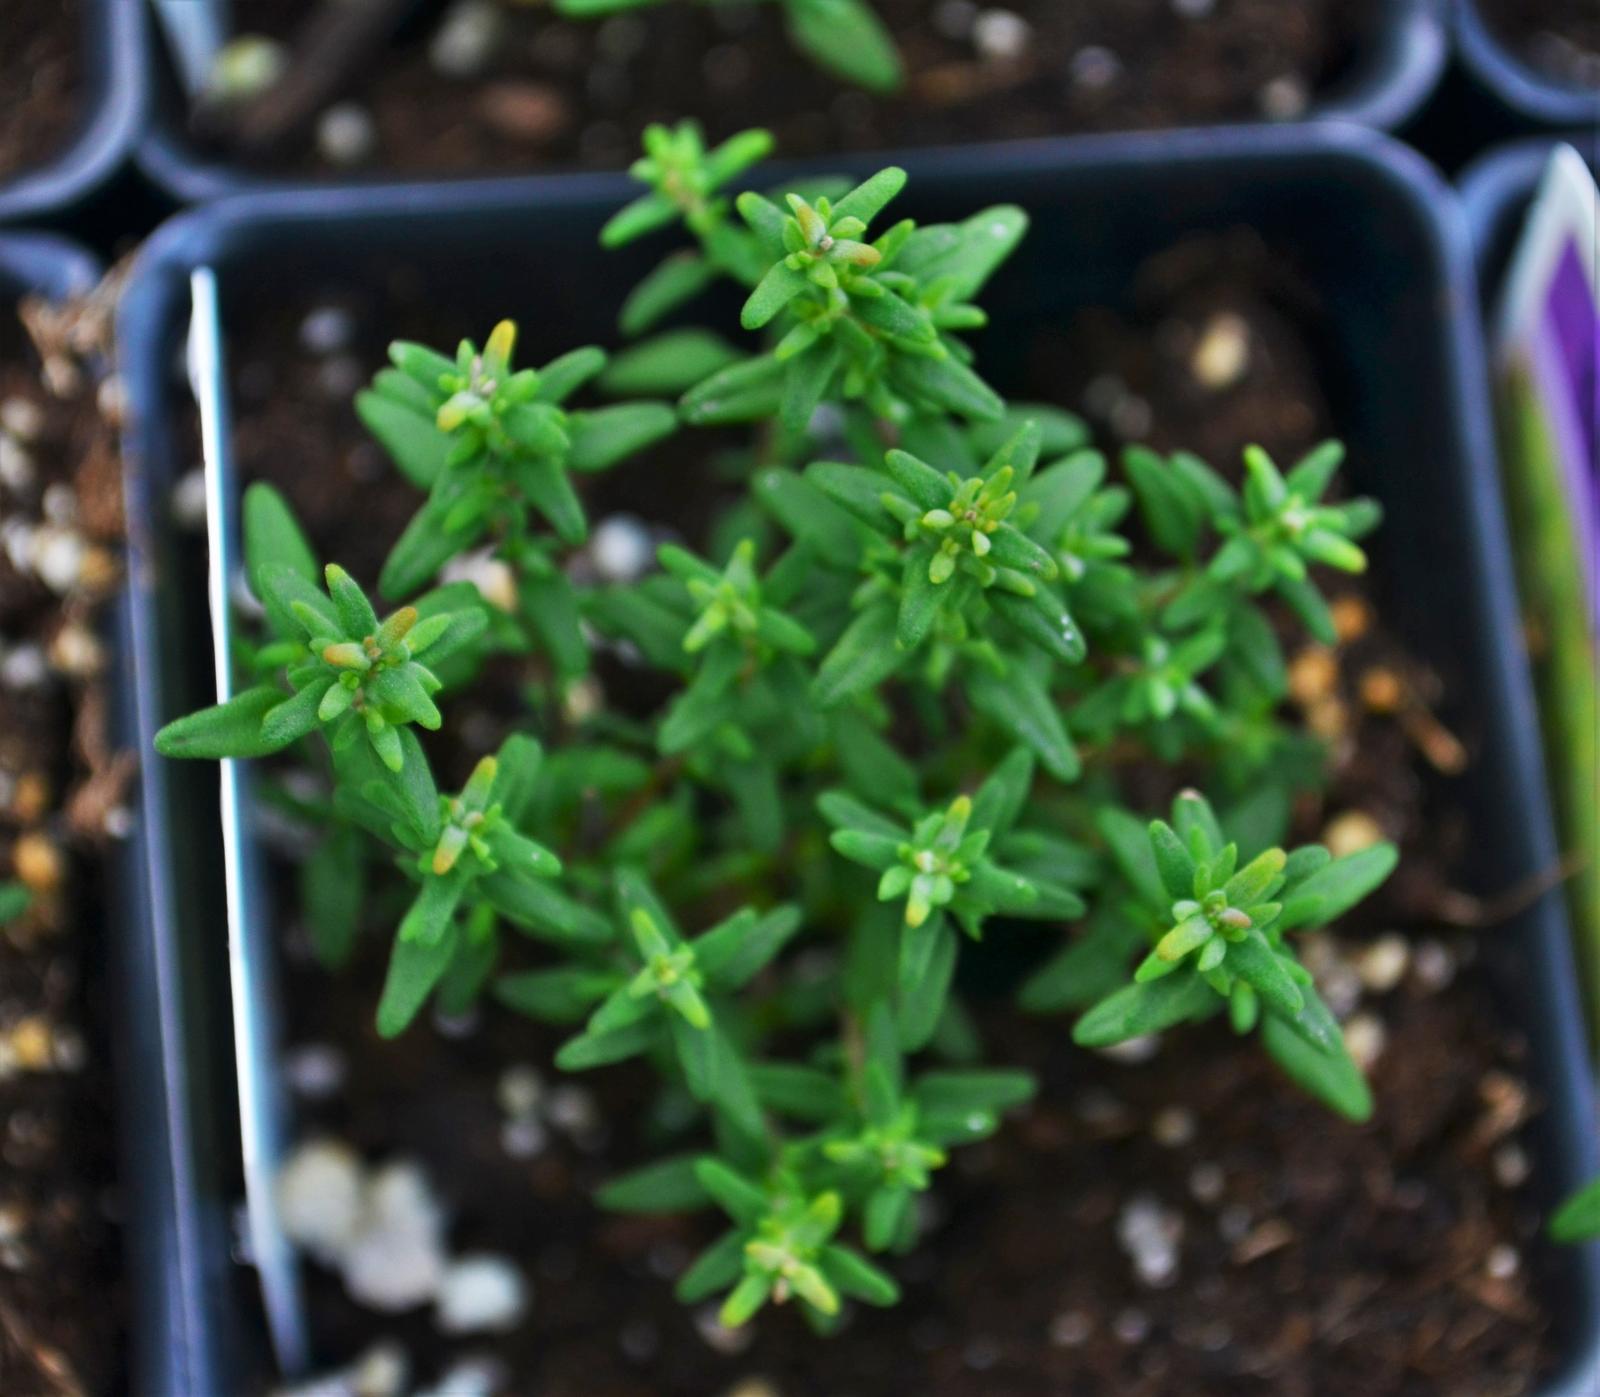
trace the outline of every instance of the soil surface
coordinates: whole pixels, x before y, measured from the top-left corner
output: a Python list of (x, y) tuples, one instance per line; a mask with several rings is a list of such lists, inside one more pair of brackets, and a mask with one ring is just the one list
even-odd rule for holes
[(130, 827), (124, 800), (133, 762), (111, 748), (99, 607), (117, 586), (122, 526), (120, 479), (114, 436), (97, 413), (94, 385), (64, 341), (84, 331), (87, 317), (62, 319), (36, 305), (29, 318), (48, 349), (44, 388), (39, 357), (8, 302), (0, 316), (0, 882), (16, 880), (30, 888), (33, 904), (21, 918), (0, 929), (0, 1391), (30, 1397), (110, 1392), (119, 1380), (124, 1319), (116, 1210), (112, 1083), (110, 1068), (102, 863), (111, 842)]
[(84, 0), (6, 0), (0, 22), (4, 42), (0, 42), (0, 178), (45, 163), (64, 147), (78, 119), (83, 66), (82, 52)]
[(1536, 67), (1560, 81), (1600, 90), (1600, 11), (1588, 0), (1476, 0), (1487, 23), (1503, 42)]
[[(1382, 576), (1368, 590), (1345, 589), (1336, 607), (1342, 643), (1332, 652), (1294, 645), (1293, 701), (1331, 745), (1332, 786), (1297, 811), (1297, 834), (1343, 844), (1386, 834), (1403, 844), (1402, 872), (1306, 957), (1373, 1077), (1378, 1111), (1367, 1126), (1345, 1125), (1285, 1084), (1256, 1046), (1211, 1027), (1170, 1035), (1149, 1053), (1088, 1054), (1070, 1046), (1068, 1018), (1026, 1018), (993, 1001), (977, 1005), (988, 1061), (1025, 1066), (1041, 1077), (1040, 1098), (987, 1144), (958, 1151), (931, 1195), (932, 1235), (893, 1267), (906, 1292), (898, 1309), (854, 1313), (840, 1336), (820, 1344), (792, 1313), (764, 1313), (752, 1334), (731, 1335), (671, 1299), (671, 1281), (715, 1229), (711, 1219), (619, 1219), (589, 1205), (594, 1185), (651, 1153), (640, 1138), (652, 1077), (631, 1065), (573, 1079), (549, 1067), (557, 1034), (488, 1005), (469, 1022), (423, 1022), (392, 1044), (371, 1030), (388, 934), (367, 936), (355, 966), (332, 982), (311, 963), (291, 906), (285, 910), (291, 1084), (298, 1083), (304, 1132), (347, 1140), (372, 1163), (405, 1156), (423, 1164), (452, 1213), (451, 1250), (505, 1252), (523, 1265), (534, 1291), (529, 1318), (508, 1337), (448, 1341), (424, 1317), (383, 1318), (356, 1308), (330, 1273), (309, 1271), (318, 1353), (344, 1363), (381, 1338), (399, 1340), (424, 1380), (466, 1355), (481, 1358), (504, 1392), (559, 1397), (874, 1397), (899, 1389), (939, 1397), (1058, 1397), (1062, 1394), (1505, 1394), (1532, 1392), (1552, 1360), (1536, 1209), (1522, 1190), (1537, 1153), (1522, 1129), (1540, 1108), (1525, 1079), (1524, 1042), (1503, 1016), (1468, 924), (1488, 913), (1452, 888), (1466, 831), (1450, 783), (1467, 759), (1459, 739), (1433, 715), (1444, 681), (1381, 628)], [(1131, 439), (1195, 448), (1221, 467), (1252, 439), (1290, 460), (1330, 429), (1319, 385), (1317, 307), (1247, 238), (1183, 246), (1149, 265), (1136, 314), (1086, 313), (1034, 346), (1021, 389), (1083, 412), (1109, 446)], [(317, 301), (265, 312), (236, 340), (237, 433), (242, 464), (287, 490), (323, 547), (372, 569), (416, 500), (402, 488), (348, 492), (384, 473), (344, 400), (390, 333), (435, 332), (438, 314), (403, 300), (356, 319), (332, 351), (308, 356), (301, 322)], [(1170, 1274), (1142, 1279), (1120, 1237), (1136, 1214), (1166, 1230), (1177, 1260)], [(516, 1066), (542, 1073), (545, 1091), (532, 1119), (505, 1115), (502, 1074)], [(510, 948), (514, 965), (538, 963), (524, 943)], [(449, 324), (442, 342), (482, 326)]]
[[(874, 0), (894, 35), (909, 75), (903, 93), (879, 98), (819, 71), (788, 43), (779, 6), (666, 3), (597, 23), (559, 19), (543, 8), (494, 4), (477, 4), (492, 38), (462, 76), (445, 76), (430, 56), (441, 6), (428, 6), (349, 90), (344, 114), (268, 154), (264, 163), (326, 173), (365, 168), (418, 172), (525, 171), (552, 164), (621, 168), (637, 155), (639, 133), (648, 122), (697, 118), (716, 139), (753, 125), (771, 128), (788, 156), (1119, 129), (1160, 128), (1238, 120), (1294, 118), (1357, 63), (1377, 6), (1339, 0), (1013, 0), (1009, 7), (983, 9), (967, 0)], [(311, 0), (239, 0), (236, 32), (291, 36)]]

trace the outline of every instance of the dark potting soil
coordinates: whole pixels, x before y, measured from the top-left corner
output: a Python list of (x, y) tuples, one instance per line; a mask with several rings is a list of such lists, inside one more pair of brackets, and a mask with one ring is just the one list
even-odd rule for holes
[[(1015, 0), (1006, 8), (983, 9), (965, 0), (874, 0), (902, 53), (909, 79), (902, 94), (879, 98), (821, 72), (789, 45), (778, 5), (695, 4), (676, 1), (596, 23), (559, 19), (540, 7), (479, 5), (497, 29), (469, 77), (444, 77), (428, 56), (441, 5), (402, 31), (394, 46), (373, 59), (347, 96), (371, 121), (371, 135), (303, 132), (304, 138), (269, 154), (265, 162), (326, 173), (361, 167), (419, 172), (522, 171), (554, 164), (617, 168), (633, 159), (645, 124), (697, 118), (716, 139), (753, 125), (770, 128), (786, 156), (1120, 129), (1163, 128), (1237, 120), (1293, 118), (1355, 65), (1379, 7), (1367, 0), (1073, 0)], [(290, 36), (311, 0), (239, 0), (236, 32)], [(345, 140), (352, 159), (329, 157)]]
[[(330, 1273), (310, 1269), (312, 1320), (321, 1357), (344, 1362), (381, 1337), (400, 1340), (425, 1378), (463, 1354), (488, 1355), (508, 1393), (571, 1397), (846, 1397), (905, 1390), (940, 1397), (1058, 1397), (1062, 1394), (1511, 1394), (1531, 1391), (1553, 1358), (1540, 1279), (1539, 1217), (1521, 1187), (1536, 1159), (1522, 1128), (1540, 1108), (1525, 1079), (1525, 1043), (1501, 1012), (1478, 954), (1495, 911), (1452, 890), (1466, 830), (1450, 785), (1469, 752), (1437, 716), (1445, 682), (1383, 630), (1381, 578), (1340, 592), (1338, 648), (1292, 646), (1294, 702), (1331, 745), (1332, 785), (1296, 812), (1297, 833), (1347, 846), (1382, 832), (1403, 844), (1402, 870), (1372, 902), (1305, 951), (1374, 1081), (1377, 1115), (1363, 1127), (1344, 1124), (1287, 1085), (1258, 1049), (1214, 1026), (1170, 1034), (1149, 1053), (1089, 1054), (1071, 1046), (1068, 1017), (1029, 1018), (993, 1001), (977, 1005), (986, 1061), (1034, 1070), (1042, 1090), (990, 1143), (957, 1151), (930, 1196), (930, 1236), (892, 1266), (906, 1293), (898, 1309), (854, 1313), (840, 1335), (820, 1343), (792, 1313), (765, 1312), (750, 1332), (731, 1335), (671, 1299), (671, 1281), (717, 1227), (710, 1217), (646, 1219), (606, 1215), (587, 1201), (599, 1182), (661, 1150), (643, 1137), (653, 1080), (641, 1067), (563, 1078), (549, 1065), (558, 1034), (487, 1004), (470, 1023), (422, 1023), (391, 1044), (371, 1029), (390, 929), (373, 927), (351, 969), (332, 980), (309, 962), (291, 905), (284, 908), (291, 1062), (320, 1064), (301, 1108), (303, 1133), (346, 1140), (373, 1163), (405, 1156), (423, 1164), (452, 1215), (451, 1250), (503, 1252), (524, 1268), (534, 1291), (529, 1317), (508, 1336), (444, 1339), (425, 1317), (384, 1318), (356, 1307)], [(1036, 343), (1018, 388), (1084, 412), (1108, 445), (1127, 438), (1195, 448), (1221, 466), (1253, 439), (1289, 460), (1330, 429), (1318, 379), (1318, 309), (1243, 237), (1181, 247), (1148, 267), (1135, 315), (1084, 314)], [(324, 548), (372, 570), (416, 498), (399, 484), (354, 495), (351, 480), (381, 476), (347, 403), (350, 374), (375, 368), (388, 334), (433, 332), (440, 314), (403, 300), (361, 312), (339, 352), (308, 360), (298, 326), (317, 302), (275, 307), (240, 329), (235, 352), (240, 462), (286, 489)], [(537, 1116), (511, 1120), (502, 1102), (503, 1073), (521, 1065), (544, 1076)], [(1120, 1237), (1135, 1223), (1170, 1240), (1173, 1268), (1141, 1276)], [(539, 952), (525, 942), (510, 947), (513, 965), (538, 964)], [(475, 718), (491, 737), (506, 715), (485, 709)], [(441, 339), (484, 329), (455, 323)]]
[(1476, 0), (1487, 23), (1506, 45), (1536, 67), (1562, 81), (1600, 90), (1600, 11), (1588, 0)]
[(0, 929), (0, 1391), (22, 1397), (75, 1397), (118, 1390), (124, 1317), (119, 1249), (105, 956), (103, 859), (129, 819), (124, 802), (133, 760), (112, 748), (98, 607), (116, 588), (122, 528), (120, 477), (113, 431), (98, 417), (94, 385), (57, 341), (57, 332), (84, 326), (36, 307), (29, 317), (46, 343), (49, 390), (42, 384), (40, 359), (9, 304), (0, 317), (0, 881), (21, 881), (32, 891), (33, 904), (22, 918)]
[(5, 0), (0, 10), (0, 177), (45, 163), (65, 145), (78, 118), (82, 67), (83, 0)]

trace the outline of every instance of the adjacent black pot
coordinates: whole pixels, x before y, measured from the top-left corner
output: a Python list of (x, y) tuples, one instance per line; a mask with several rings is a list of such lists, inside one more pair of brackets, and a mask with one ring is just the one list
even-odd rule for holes
[[(1020, 379), (1023, 344), (1082, 305), (1123, 303), (1140, 261), (1187, 234), (1249, 226), (1305, 274), (1329, 314), (1325, 387), (1352, 454), (1355, 487), (1383, 498), (1389, 522), (1376, 541), (1388, 619), (1450, 678), (1450, 721), (1476, 756), (1459, 794), (1479, 837), (1473, 866), (1486, 889), (1503, 888), (1555, 863), (1530, 691), (1516, 638), (1517, 616), (1494, 469), (1469, 242), (1452, 194), (1424, 162), (1392, 141), (1351, 127), (1312, 125), (1030, 144), (951, 153), (914, 182), (901, 211), (927, 219), (962, 215), (988, 201), (1017, 200), (1035, 216), (1030, 238), (984, 297), (993, 321), (977, 347), (987, 376), (1001, 388)], [(463, 332), (507, 313), (523, 320), (530, 358), (591, 339), (609, 342), (618, 293), (656, 253), (598, 254), (594, 235), (627, 186), (610, 176), (249, 195), (180, 217), (153, 238), (124, 300), (120, 333), (131, 411), (126, 444), (135, 563), (131, 608), (143, 750), (157, 724), (213, 697), (198, 549), (168, 525), (167, 490), (193, 457), (178, 432), (185, 401), (174, 373), (196, 285), (206, 310), (212, 269), (222, 327), (244, 307), (305, 286), (381, 287), (396, 271), (461, 312)], [(145, 1049), (136, 1057), (152, 1155), (130, 1215), (154, 1264), (139, 1282), (149, 1336), (144, 1390), (169, 1397), (237, 1390), (262, 1351), (259, 1298), (246, 1303), (228, 1284), (227, 1216), (239, 1177), (203, 1147), (239, 1133), (227, 1022), (215, 1011), (227, 994), (215, 770), (147, 759), (143, 803), (151, 921), (128, 926), (142, 970), (126, 986)], [(1549, 894), (1492, 939), (1508, 1009), (1529, 1040), (1531, 1071), (1545, 1109), (1534, 1140), (1539, 1201), (1551, 1203), (1600, 1167), (1566, 923), (1558, 897)], [(1552, 1255), (1550, 1296), (1565, 1358), (1545, 1397), (1592, 1397), (1600, 1377), (1600, 1245)], [(272, 912), (250, 878), (246, 807), (233, 896), (235, 963), (248, 976)], [(245, 1063), (242, 1077), (261, 1111), (246, 1123), (254, 1140), (270, 1139), (273, 1102), (256, 1088), (274, 1075), (267, 1057)], [(269, 1009), (245, 982), (233, 988), (254, 1051), (270, 1055)], [(226, 379), (213, 373), (199, 387), (225, 449)], [(219, 506), (233, 488), (220, 451)]]
[(99, 192), (128, 164), (142, 129), (146, 107), (148, 69), (143, 21), (144, 0), (85, 0), (83, 42), (85, 76), (78, 130), (70, 144), (46, 165), (22, 172), (0, 185), (0, 223), (57, 218), (75, 211)]
[(1585, 128), (1600, 122), (1600, 91), (1564, 82), (1532, 66), (1527, 60), (1509, 49), (1486, 25), (1475, 0), (1452, 0), (1451, 24), (1454, 41), (1464, 66), (1477, 87), (1486, 92), (1525, 127), (1537, 125), (1549, 128)]
[[(1379, 0), (1377, 28), (1357, 69), (1313, 104), (1309, 117), (1346, 120), (1385, 130), (1396, 130), (1418, 112), (1432, 91), (1448, 56), (1441, 0)], [(231, 194), (307, 183), (306, 177), (281, 176), (219, 161), (192, 146), (184, 129), (184, 103), (158, 35), (152, 35), (157, 75), (149, 130), (138, 150), (138, 163), (149, 179), (180, 203), (196, 203)], [(885, 156), (915, 172), (936, 166), (938, 156), (915, 150)], [(385, 177), (380, 172), (336, 183), (370, 184)]]

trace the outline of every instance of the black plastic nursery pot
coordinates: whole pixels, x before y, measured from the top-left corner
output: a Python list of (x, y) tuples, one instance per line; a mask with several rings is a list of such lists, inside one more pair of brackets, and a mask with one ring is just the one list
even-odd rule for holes
[(71, 214), (105, 187), (129, 163), (141, 132), (146, 105), (148, 71), (142, 5), (138, 0), (86, 0), (82, 5), (83, 80), (77, 130), (65, 147), (41, 166), (21, 171), (0, 183), (0, 221), (19, 222)]
[[(1388, 517), (1375, 549), (1389, 620), (1417, 653), (1447, 662), (1449, 719), (1474, 758), (1453, 794), (1474, 830), (1470, 866), (1484, 891), (1513, 887), (1555, 863), (1493, 462), (1469, 240), (1451, 194), (1424, 161), (1384, 137), (1334, 125), (1056, 142), (944, 153), (903, 197), (904, 213), (927, 219), (964, 215), (987, 202), (1020, 202), (1034, 218), (1030, 236), (984, 297), (993, 322), (976, 345), (987, 377), (1003, 390), (1021, 380), (1023, 343), (1084, 305), (1119, 305), (1140, 262), (1188, 235), (1246, 227), (1305, 271), (1331, 315), (1324, 384), (1351, 454), (1354, 487), (1381, 498)], [(587, 176), (243, 196), (175, 219), (149, 243), (122, 305), (120, 336), (130, 408), (126, 444), (134, 563), (130, 615), (142, 747), (160, 723), (215, 696), (200, 545), (171, 523), (170, 488), (195, 459), (179, 366), (192, 309), (198, 329), (191, 345), (213, 513), (212, 597), (226, 597), (231, 566), (228, 378), (217, 363), (239, 314), (298, 288), (410, 286), (461, 316), (460, 334), (510, 313), (543, 348), (610, 340), (617, 300), (654, 253), (600, 254), (593, 249), (599, 224), (629, 191), (620, 178)], [(272, 1029), (271, 890), (255, 875), (260, 852), (243, 771), (224, 769), (221, 829), (216, 770), (147, 758), (143, 771), (144, 887), (153, 915), (128, 921), (128, 1007), (139, 1034), (137, 1104), (150, 1133), (130, 1217), (143, 1269), (138, 1279), (141, 1391), (176, 1397), (242, 1390), (270, 1359), (256, 1276), (233, 1264), (229, 1223), (244, 1177), (261, 1177), (284, 1121)], [(1532, 1188), (1543, 1208), (1593, 1174), (1600, 1160), (1564, 910), (1546, 893), (1483, 943), (1510, 1020), (1527, 1040), (1527, 1072), (1544, 1107), (1534, 1127)], [(1559, 1359), (1538, 1390), (1547, 1397), (1588, 1397), (1600, 1380), (1600, 1245), (1551, 1252), (1545, 1294)], [(304, 1359), (293, 1269), (280, 1269), (268, 1300), (280, 1356)], [(267, 1209), (250, 1226), (255, 1256), (274, 1241)]]
[[(1441, 0), (1381, 0), (1374, 7), (1373, 31), (1352, 68), (1313, 100), (1306, 117), (1345, 120), (1393, 131), (1409, 121), (1427, 101), (1445, 64), (1448, 45)], [(138, 163), (149, 178), (179, 202), (192, 203), (241, 192), (311, 182), (333, 182), (333, 178), (257, 171), (199, 149), (186, 134), (181, 94), (157, 28), (151, 24), (157, 74), (150, 128), (140, 145)], [(893, 160), (915, 171), (927, 158), (927, 150), (907, 149), (894, 152)], [(397, 177), (379, 170), (355, 173), (337, 182), (367, 182)]]
[(1600, 121), (1600, 90), (1564, 81), (1533, 66), (1527, 59), (1510, 49), (1485, 21), (1477, 0), (1452, 0), (1451, 21), (1455, 46), (1472, 81), (1524, 127), (1584, 128)]

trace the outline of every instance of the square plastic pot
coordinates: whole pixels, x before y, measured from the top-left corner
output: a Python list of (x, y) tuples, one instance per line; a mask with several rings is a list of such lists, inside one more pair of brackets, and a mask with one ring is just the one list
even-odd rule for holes
[(1463, 66), (1475, 85), (1494, 99), (1510, 115), (1524, 127), (1587, 128), (1600, 122), (1600, 90), (1564, 82), (1538, 69), (1507, 47), (1485, 22), (1477, 0), (1450, 0), (1452, 37)]
[[(1397, 130), (1419, 111), (1431, 93), (1445, 64), (1448, 46), (1442, 8), (1444, 0), (1380, 0), (1373, 8), (1377, 18), (1376, 29), (1353, 72), (1313, 103), (1306, 119), (1340, 119), (1384, 130)], [(150, 128), (138, 151), (138, 163), (148, 178), (180, 203), (197, 203), (234, 193), (315, 183), (319, 187), (370, 183), (387, 178), (382, 170), (344, 180), (277, 175), (218, 160), (193, 146), (184, 129), (183, 99), (158, 35), (152, 30), (156, 74)], [(936, 170), (944, 152), (930, 147), (886, 153), (880, 163), (899, 163), (915, 173)], [(1164, 142), (1168, 133), (1152, 132), (1130, 138)]]
[[(1388, 618), (1410, 645), (1453, 677), (1448, 720), (1476, 755), (1459, 795), (1478, 837), (1471, 866), (1487, 890), (1504, 888), (1555, 861), (1492, 454), (1469, 242), (1454, 197), (1425, 162), (1390, 140), (1352, 127), (1308, 126), (1174, 135), (1159, 142), (1121, 136), (960, 153), (913, 182), (897, 211), (927, 219), (961, 216), (989, 201), (1019, 201), (1033, 215), (1032, 233), (984, 297), (993, 321), (976, 346), (987, 377), (1002, 389), (1019, 379), (1024, 342), (1085, 304), (1125, 304), (1135, 268), (1183, 236), (1249, 226), (1307, 276), (1328, 313), (1325, 387), (1354, 462), (1354, 487), (1382, 498), (1389, 519), (1376, 544)], [(120, 333), (131, 409), (127, 445), (137, 558), (134, 603), (139, 712), (145, 749), (157, 724), (213, 697), (202, 563), (166, 521), (168, 489), (192, 457), (178, 435), (184, 398), (174, 372), (197, 291), (200, 359), (214, 360), (241, 308), (308, 285), (380, 287), (396, 271), (460, 309), (464, 333), (506, 313), (523, 321), (533, 362), (545, 349), (611, 341), (617, 299), (657, 250), (599, 254), (594, 236), (628, 187), (610, 176), (250, 195), (180, 217), (155, 236), (124, 301)], [(139, 1061), (151, 1099), (165, 1102), (161, 1138), (185, 1172), (133, 1206), (134, 1220), (187, 1263), (141, 1285), (150, 1316), (182, 1351), (189, 1385), (160, 1388), (164, 1396), (238, 1389), (263, 1344), (212, 1343), (214, 1335), (248, 1335), (235, 1290), (206, 1282), (225, 1268), (229, 1172), (193, 1153), (198, 1139), (240, 1134), (237, 1102), (221, 1081), (196, 1082), (196, 1064), (220, 1078), (237, 1042), (253, 1150), (277, 1132), (270, 1017), (252, 956), (266, 945), (272, 911), (251, 872), (250, 810), (230, 798), (219, 837), (214, 770), (146, 759), (149, 886), (164, 890), (145, 955), (174, 969), (171, 981), (129, 984), (130, 1006), (153, 1046)], [(1511, 1020), (1528, 1039), (1530, 1072), (1545, 1109), (1536, 1127), (1534, 1187), (1548, 1205), (1600, 1167), (1564, 910), (1552, 893), (1486, 942)], [(1600, 1245), (1552, 1254), (1550, 1303), (1563, 1361), (1545, 1397), (1593, 1397), (1600, 1374)], [(198, 382), (217, 521), (230, 517), (226, 375), (207, 361)], [(221, 926), (229, 910), (238, 1023), (203, 1022), (186, 1012), (188, 981), (214, 985), (228, 973)], [(232, 846), (230, 908), (212, 876), (225, 838)], [(274, 1275), (269, 1309), (293, 1306), (293, 1274)], [(225, 529), (213, 539), (224, 594), (230, 543)], [(279, 1330), (280, 1351), (293, 1351), (293, 1330)]]
[(147, 77), (143, 0), (83, 0), (83, 76), (77, 132), (68, 145), (45, 165), (25, 170), (0, 183), (0, 222), (55, 220), (76, 211), (107, 186), (130, 161), (141, 134), (147, 105)]

